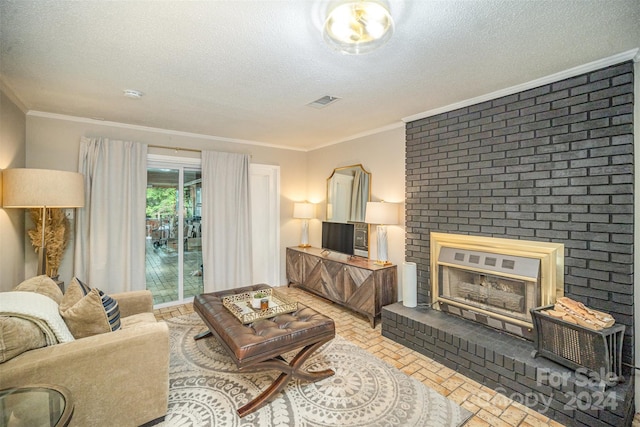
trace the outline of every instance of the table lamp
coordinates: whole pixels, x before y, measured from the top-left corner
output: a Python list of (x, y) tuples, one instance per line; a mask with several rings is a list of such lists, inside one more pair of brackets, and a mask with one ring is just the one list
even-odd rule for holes
[(302, 223), (301, 242), (298, 247), (310, 247), (309, 241), (308, 232), (309, 227), (308, 220), (314, 218), (314, 204), (305, 202), (301, 202), (299, 203), (294, 203), (294, 210), (293, 217), (297, 219), (302, 219)]
[(47, 267), (45, 237), (46, 219), (46, 212), (48, 208), (75, 208), (84, 206), (84, 178), (82, 174), (74, 172), (55, 170), (20, 168), (16, 169), (8, 169), (3, 171), (2, 194), (2, 208), (37, 208), (42, 209), (42, 239), (38, 254), (38, 275), (46, 275)]
[(394, 203), (387, 203), (383, 201), (379, 202), (367, 202), (365, 217), (365, 223), (377, 225), (377, 260), (374, 262), (379, 265), (389, 265), (391, 264), (388, 258), (387, 233), (386, 226), (397, 224), (398, 220), (398, 206)]

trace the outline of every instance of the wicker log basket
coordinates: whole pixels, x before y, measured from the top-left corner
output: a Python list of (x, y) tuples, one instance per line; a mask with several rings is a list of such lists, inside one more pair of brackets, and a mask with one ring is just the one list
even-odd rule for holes
[[(589, 309), (581, 304), (567, 298), (561, 298), (555, 304), (531, 309), (534, 328), (534, 341), (536, 349), (536, 357), (541, 356), (574, 370), (586, 369), (589, 375), (599, 380), (601, 389), (611, 386), (624, 381), (622, 374), (622, 349), (625, 326), (616, 323), (610, 315)], [(577, 318), (570, 314), (571, 310), (565, 311), (566, 307), (578, 309)], [(590, 315), (586, 317), (583, 316), (585, 312)]]

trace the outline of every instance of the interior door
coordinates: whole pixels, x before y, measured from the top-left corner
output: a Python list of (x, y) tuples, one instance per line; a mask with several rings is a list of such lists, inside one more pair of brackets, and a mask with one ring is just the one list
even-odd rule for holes
[(252, 274), (254, 283), (264, 283), (274, 286), (280, 286), (280, 242), (279, 175), (280, 171), (279, 166), (251, 164), (250, 169), (251, 204), (252, 246), (252, 257), (253, 261)]

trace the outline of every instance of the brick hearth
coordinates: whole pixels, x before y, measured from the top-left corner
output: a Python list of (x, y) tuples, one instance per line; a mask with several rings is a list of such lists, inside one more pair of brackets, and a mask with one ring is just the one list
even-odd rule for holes
[(586, 375), (576, 375), (573, 371), (542, 357), (534, 358), (534, 343), (492, 329), (470, 321), (427, 308), (406, 308), (400, 302), (383, 308), (382, 319), (382, 335), (435, 360), (450, 368), (515, 400), (555, 420), (567, 425), (602, 427), (630, 425), (633, 415), (633, 382), (629, 381), (609, 388), (602, 394), (588, 380)]

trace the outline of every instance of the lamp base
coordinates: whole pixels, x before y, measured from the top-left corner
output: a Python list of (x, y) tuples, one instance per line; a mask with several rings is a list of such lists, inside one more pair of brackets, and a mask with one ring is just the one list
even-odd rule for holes
[(308, 244), (302, 244), (302, 243), (298, 245), (298, 247), (303, 248), (307, 248), (311, 247), (311, 245), (307, 243)]
[(47, 275), (47, 252), (46, 247), (42, 246), (41, 246), (38, 251), (38, 258), (37, 275)]
[(382, 266), (388, 266), (393, 264), (389, 261), (385, 261), (377, 260), (374, 263), (374, 264)]

